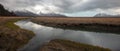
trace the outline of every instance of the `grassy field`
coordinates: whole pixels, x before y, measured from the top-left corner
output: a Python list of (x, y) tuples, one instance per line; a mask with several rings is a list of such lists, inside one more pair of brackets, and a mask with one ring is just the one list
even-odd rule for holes
[(56, 40), (52, 40), (48, 43), (42, 46), (44, 47), (40, 48), (40, 51), (112, 51), (109, 49), (96, 46), (89, 45), (81, 43), (79, 43), (67, 40), (55, 39)]
[(15, 22), (22, 19), (26, 19), (28, 17), (0, 17), (0, 51), (15, 51), (19, 48), (26, 44), (34, 35), (34, 33), (30, 31), (26, 30), (20, 28), (14, 24)]
[(58, 17), (60, 18), (50, 17), (52, 18), (46, 17), (36, 17), (38, 18), (33, 18), (32, 21), (39, 24), (47, 26), (50, 26), (58, 28), (69, 29), (79, 30), (88, 31), (103, 32), (114, 33), (118, 33), (119, 35), (120, 31), (119, 32), (120, 28), (120, 18), (62, 18)]

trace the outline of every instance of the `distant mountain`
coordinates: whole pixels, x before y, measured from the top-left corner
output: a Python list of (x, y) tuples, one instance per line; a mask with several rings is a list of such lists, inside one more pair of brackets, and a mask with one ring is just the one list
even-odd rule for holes
[(26, 10), (22, 11), (18, 11), (10, 12), (7, 10), (0, 4), (0, 16), (25, 16), (32, 17), (45, 16), (54, 16), (63, 17), (67, 17), (64, 15), (54, 13), (50, 13), (46, 14), (44, 13), (36, 14), (32, 12)]
[(62, 17), (67, 17), (67, 16), (60, 14), (55, 13), (51, 13), (43, 14), (45, 13), (40, 13), (40, 16), (51, 16)]
[(18, 16), (24, 16), (33, 17), (40, 16), (36, 14), (29, 11), (14, 11), (14, 13)]
[(16, 15), (12, 12), (10, 12), (4, 8), (4, 6), (0, 4), (0, 16), (14, 16)]
[(18, 16), (25, 16), (32, 17), (45, 16), (54, 16), (63, 17), (67, 17), (64, 15), (53, 13), (49, 13), (45, 14), (45, 13), (36, 14), (26, 10), (24, 11), (14, 11), (14, 13)]
[(114, 15), (103, 13), (99, 13), (94, 16), (95, 17), (120, 17), (120, 15)]

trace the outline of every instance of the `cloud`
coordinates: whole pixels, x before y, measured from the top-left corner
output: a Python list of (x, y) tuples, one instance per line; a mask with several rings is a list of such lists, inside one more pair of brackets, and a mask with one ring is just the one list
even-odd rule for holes
[(120, 7), (120, 0), (90, 0), (92, 1), (89, 0), (88, 2), (82, 3), (84, 4), (78, 3), (78, 5), (70, 8), (74, 9), (72, 10), (76, 12), (77, 11), (83, 11), (94, 10), (98, 9), (105, 10), (112, 9)]
[(38, 13), (39, 12), (45, 12), (49, 13), (49, 12), (64, 13), (70, 13), (83, 11), (94, 10), (100, 9), (103, 10), (112, 10), (114, 13), (114, 11), (119, 12), (118, 10), (113, 10), (117, 8), (118, 9), (120, 9), (120, 0), (0, 0), (0, 4), (1, 2), (7, 9), (14, 10), (21, 10), (26, 9), (31, 11), (34, 12)]

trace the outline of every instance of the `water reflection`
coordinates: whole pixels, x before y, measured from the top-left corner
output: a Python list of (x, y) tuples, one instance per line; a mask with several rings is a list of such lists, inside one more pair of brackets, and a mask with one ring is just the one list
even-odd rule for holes
[(29, 43), (26, 45), (24, 46), (26, 47), (19, 49), (22, 51), (38, 51), (38, 50), (42, 44), (45, 44), (43, 43), (47, 42), (52, 39), (57, 39), (55, 38), (59, 39), (57, 38), (61, 39), (65, 39), (74, 41), (84, 43), (95, 45), (103, 47), (112, 49), (114, 51), (120, 51), (119, 46), (120, 48), (120, 35), (118, 35), (110, 33), (100, 33), (92, 32), (80, 31), (68, 30), (58, 29), (50, 27), (47, 27), (36, 24), (29, 21), (19, 21), (15, 23), (17, 25), (24, 29), (27, 29), (32, 31), (37, 35), (32, 39), (31, 39)]

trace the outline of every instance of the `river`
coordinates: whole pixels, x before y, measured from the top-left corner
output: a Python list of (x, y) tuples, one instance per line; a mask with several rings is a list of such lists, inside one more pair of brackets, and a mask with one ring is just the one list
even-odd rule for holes
[(73, 41), (87, 44), (98, 46), (111, 49), (113, 51), (120, 51), (120, 35), (111, 33), (104, 33), (94, 32), (82, 31), (78, 30), (80, 31), (72, 30), (68, 30), (60, 29), (49, 27), (44, 26), (34, 23), (30, 21), (17, 21), (19, 22), (14, 23), (20, 27), (20, 28), (30, 30), (32, 31), (37, 35), (31, 39), (28, 44), (27, 44), (22, 48), (21, 48), (17, 51), (39, 51), (39, 49), (41, 45), (46, 43), (47, 42), (48, 42), (53, 39), (64, 39)]

